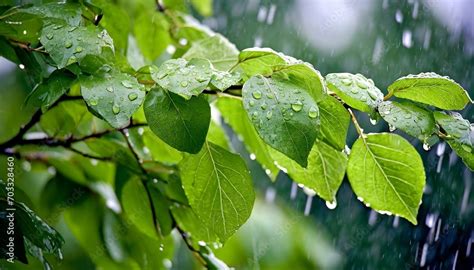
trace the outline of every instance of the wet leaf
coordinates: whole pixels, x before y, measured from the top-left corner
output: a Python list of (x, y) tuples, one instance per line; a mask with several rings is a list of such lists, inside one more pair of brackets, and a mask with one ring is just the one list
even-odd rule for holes
[(321, 119), (320, 133), (318, 133), (318, 138), (322, 140), (329, 145), (336, 149), (341, 151), (345, 148), (346, 142), (346, 138), (349, 126), (350, 120), (350, 116), (348, 112), (341, 103), (335, 98), (326, 94), (322, 100), (317, 103), (320, 110), (320, 121)]
[(369, 113), (374, 113), (374, 112), (378, 105), (383, 99), (383, 93), (375, 86), (373, 81), (360, 74), (340, 73), (331, 73), (326, 76), (326, 80), (328, 85), (329, 90), (335, 93), (346, 103), (350, 106), (358, 110)]
[(259, 74), (265, 76), (269, 76), (275, 71), (292, 64), (298, 64), (303, 62), (275, 51), (269, 48), (248, 48), (240, 52), (239, 57), (239, 67), (243, 70), (245, 74), (249, 77)]
[(347, 170), (348, 178), (353, 190), (360, 200), (373, 209), (381, 213), (398, 215), (408, 220), (415, 225), (417, 224), (417, 215), (422, 196), (425, 183), (425, 172), (421, 158), (412, 145), (400, 136), (395, 134), (382, 133), (380, 134), (370, 134), (360, 138), (353, 145), (350, 156)]
[(410, 75), (398, 79), (388, 87), (389, 92), (398, 97), (408, 99), (430, 105), (447, 110), (461, 110), (470, 102), (472, 102), (467, 92), (459, 84), (447, 77), (442, 76), (435, 73), (430, 72), (428, 73), (421, 73), (417, 75)]
[(319, 117), (319, 110), (317, 104), (306, 90), (301, 88), (290, 80), (280, 77), (267, 78), (257, 75), (248, 80), (245, 84), (242, 91), (244, 107), (259, 135), (267, 144), (291, 158), (304, 167), (307, 165), (307, 158), (316, 138), (318, 131), (320, 122)]
[(224, 91), (230, 87), (237, 84), (241, 79), (241, 74), (236, 72), (231, 73), (222, 71), (219, 71), (215, 70), (212, 75), (210, 83), (215, 87), (221, 91)]

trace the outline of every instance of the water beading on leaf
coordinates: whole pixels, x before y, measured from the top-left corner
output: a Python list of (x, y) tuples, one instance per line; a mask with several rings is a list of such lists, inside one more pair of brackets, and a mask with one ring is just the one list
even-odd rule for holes
[(464, 108), (467, 103), (472, 102), (467, 92), (457, 83), (448, 77), (442, 76), (432, 72), (427, 73), (422, 73), (415, 75), (410, 75), (398, 79), (388, 87), (389, 93), (390, 93), (397, 97), (408, 99), (430, 105), (447, 110), (460, 110)]

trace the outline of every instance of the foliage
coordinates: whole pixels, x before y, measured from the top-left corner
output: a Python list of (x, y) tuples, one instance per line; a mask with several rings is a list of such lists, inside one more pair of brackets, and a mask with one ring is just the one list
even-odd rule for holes
[[(185, 12), (188, 7), (208, 16), (212, 5), (211, 1), (158, 1), (155, 8), (153, 1), (113, 4), (102, 1), (53, 3), (20, 6), (9, 4), (0, 7), (1, 55), (24, 68), (32, 83), (32, 90), (24, 104), (37, 108), (30, 120), (15, 136), (0, 144), (2, 154), (46, 164), (55, 168), (58, 174), (45, 188), (44, 193), (59, 192), (61, 186), (74, 184), (87, 190), (87, 194), (70, 205), (65, 214), (67, 224), (96, 265), (106, 268), (156, 269), (162, 267), (161, 261), (172, 254), (172, 230), (177, 231), (203, 264), (210, 268), (227, 268), (212, 253), (210, 246), (224, 244), (250, 216), (256, 196), (245, 161), (230, 148), (223, 127), (212, 120), (211, 116), (220, 117), (242, 138), (247, 149), (264, 168), (272, 180), (282, 171), (332, 205), (336, 205), (336, 194), (346, 174), (354, 192), (363, 203), (381, 213), (400, 216), (415, 224), (425, 182), (425, 173), (422, 161), (415, 148), (403, 137), (392, 133), (366, 134), (360, 126), (353, 109), (368, 114), (373, 121), (385, 120), (392, 130), (398, 129), (422, 141), (426, 150), (439, 140), (445, 140), (470, 168), (474, 171), (474, 126), (457, 113), (443, 110), (461, 110), (471, 101), (466, 91), (451, 79), (432, 73), (424, 73), (400, 78), (390, 85), (385, 96), (372, 80), (360, 74), (334, 73), (323, 76), (310, 64), (270, 49), (252, 48), (240, 51), (224, 37), (199, 24)], [(63, 240), (55, 230), (40, 219), (23, 202), (17, 201), (18, 208), (24, 213), (20, 222), (24, 239), (23, 254), (17, 254), (17, 259), (25, 263), (25, 252), (48, 265), (43, 253), (59, 254)], [(345, 142), (351, 120), (360, 137), (350, 149)], [(29, 132), (43, 132), (46, 138), (28, 138)], [(105, 250), (109, 256), (100, 256), (97, 249)], [(137, 249), (126, 251), (124, 242)]]

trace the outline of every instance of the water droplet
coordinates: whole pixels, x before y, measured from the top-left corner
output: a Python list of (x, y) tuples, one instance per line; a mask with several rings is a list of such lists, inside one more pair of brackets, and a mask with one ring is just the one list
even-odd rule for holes
[(256, 99), (260, 99), (262, 97), (262, 93), (259, 91), (254, 91), (252, 94), (252, 96)]
[(376, 125), (377, 123), (377, 119), (374, 119), (370, 118), (370, 122), (372, 125)]
[(342, 79), (342, 83), (347, 86), (350, 86), (352, 84), (352, 80), (347, 78), (343, 78), (345, 79)]
[(261, 106), (261, 108), (262, 110), (266, 110), (267, 106), (266, 103), (263, 103)]
[(70, 32), (72, 32), (74, 31), (78, 28), (74, 26), (70, 28), (67, 30)]
[(75, 56), (71, 56), (68, 60), (66, 64), (66, 65), (70, 65), (77, 62), (77, 58)]
[(389, 125), (389, 130), (390, 132), (394, 132), (396, 129), (396, 127), (390, 124)]
[(21, 64), (19, 64), (19, 68), (23, 70), (25, 69), (25, 65)]
[(133, 86), (131, 82), (127, 80), (123, 80), (121, 83), (124, 87), (129, 88), (133, 88)]
[(128, 99), (131, 101), (133, 101), (137, 99), (138, 97), (139, 96), (135, 93), (131, 93), (128, 95)]
[(92, 99), (89, 101), (90, 105), (95, 106), (99, 103), (98, 102), (97, 99)]
[(319, 116), (319, 112), (317, 108), (315, 107), (311, 107), (308, 113), (308, 116), (311, 118), (315, 118)]
[(79, 46), (77, 48), (76, 46), (75, 53), (79, 53), (83, 51), (83, 48)]
[(402, 23), (403, 19), (403, 15), (401, 11), (399, 10), (397, 10), (395, 14), (395, 19), (397, 23)]
[(257, 81), (257, 85), (264, 85), (264, 82), (262, 80), (258, 80), (260, 81)]
[(363, 89), (367, 89), (368, 88), (368, 84), (367, 86), (366, 82), (360, 80), (356, 80), (356, 84), (359, 88)]
[(372, 91), (368, 90), (370, 91), (367, 91), (371, 99), (375, 101), (376, 99), (377, 101), (378, 97), (376, 93), (377, 92)]
[(337, 201), (335, 200), (332, 202), (326, 201), (326, 206), (329, 207), (327, 208), (332, 210), (335, 209), (337, 206)]
[(352, 88), (350, 89), (351, 93), (356, 94), (358, 93), (358, 89), (354, 88)]
[(256, 155), (253, 153), (250, 154), (250, 159), (253, 160), (255, 160), (256, 159)]
[(47, 39), (49, 40), (53, 39), (54, 35), (52, 33), (48, 33), (46, 36)]
[(406, 119), (410, 119), (411, 117), (411, 115), (409, 114), (405, 114), (404, 117)]
[(113, 93), (111, 92), (115, 92), (114, 91), (113, 87), (106, 87), (106, 89), (107, 91)]
[(252, 114), (252, 118), (255, 119), (259, 118), (258, 117), (258, 113), (257, 112), (253, 112)]
[(255, 104), (254, 100), (250, 100), (249, 103), (250, 107), (253, 107)]
[(73, 43), (72, 45), (72, 42), (69, 40), (65, 42), (65, 47), (68, 48), (72, 47)]
[(296, 102), (292, 104), (291, 103), (291, 108), (296, 112), (297, 112), (301, 111), (303, 107), (303, 103), (300, 101), (298, 101)]
[(120, 107), (117, 105), (115, 104), (112, 106), (112, 110), (114, 114), (118, 114), (120, 111)]
[(180, 84), (181, 87), (187, 87), (188, 85), (188, 81), (182, 81)]
[(270, 120), (272, 116), (272, 112), (270, 109), (268, 112), (267, 110), (266, 118)]
[(424, 142), (426, 143), (423, 143), (423, 148), (425, 151), (429, 151), (431, 148), (431, 147), (428, 143)]

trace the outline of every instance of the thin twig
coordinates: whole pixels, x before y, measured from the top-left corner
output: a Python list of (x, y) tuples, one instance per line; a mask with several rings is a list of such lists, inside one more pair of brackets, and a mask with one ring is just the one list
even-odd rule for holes
[(363, 130), (360, 126), (359, 123), (356, 118), (354, 113), (353, 112), (350, 108), (347, 108), (347, 109), (351, 116), (351, 118), (356, 128), (356, 130), (360, 137), (364, 138), (365, 134), (364, 135)]

